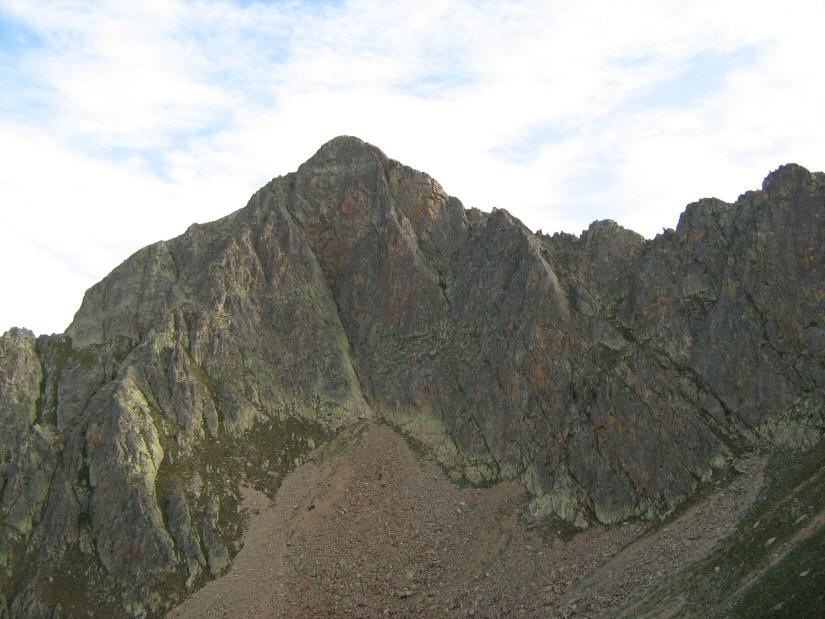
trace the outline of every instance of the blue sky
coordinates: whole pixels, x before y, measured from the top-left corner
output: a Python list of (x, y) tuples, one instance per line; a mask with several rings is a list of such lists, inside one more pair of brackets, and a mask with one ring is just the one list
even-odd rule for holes
[(243, 206), (253, 191), (272, 177), (292, 171), (328, 139), (341, 134), (356, 135), (382, 148), (390, 156), (429, 173), (468, 207), (507, 209), (535, 230), (579, 232), (595, 219), (610, 218), (649, 237), (675, 224), (686, 203), (710, 195), (731, 201), (781, 164), (794, 161), (813, 169), (825, 169), (825, 83), (817, 78), (825, 49), (820, 31), (825, 19), (825, 3), (812, 2), (533, 1), (504, 2), (426, 1), (249, 2), (0, 0), (0, 251), (8, 295), (0, 307), (0, 330), (21, 325), (40, 333), (64, 330), (87, 289), (140, 246), (181, 233), (191, 223), (212, 220)]

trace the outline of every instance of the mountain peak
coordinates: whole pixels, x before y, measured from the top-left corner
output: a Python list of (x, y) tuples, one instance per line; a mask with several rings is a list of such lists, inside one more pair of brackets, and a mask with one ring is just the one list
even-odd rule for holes
[(339, 168), (345, 167), (350, 164), (365, 163), (375, 161), (384, 161), (388, 159), (380, 149), (354, 136), (343, 135), (334, 138), (322, 145), (316, 153), (300, 167), (299, 171), (306, 168), (316, 169)]
[[(342, 135), (324, 144), (296, 173), (274, 179), (238, 212), (137, 252), (88, 292), (66, 335), (35, 337), (13, 330), (0, 338), (0, 566), (0, 616), (45, 616), (60, 615), (117, 614), (99, 601), (138, 615), (163, 613), (192, 587), (227, 571), (245, 529), (242, 487), (252, 485), (276, 497), (281, 481), (311, 449), (345, 426), (376, 416), (414, 440), (458, 482), (479, 485), (518, 480), (530, 494), (531, 518), (553, 514), (578, 526), (667, 515), (705, 480), (750, 449), (767, 445), (808, 448), (825, 436), (825, 279), (820, 265), (825, 264), (825, 185), (799, 166), (784, 166), (769, 176), (764, 194), (747, 195), (732, 206), (708, 200), (691, 207), (676, 233), (648, 240), (609, 221), (596, 222), (580, 237), (534, 235), (506, 211), (467, 211), (431, 178), (388, 159), (381, 150), (355, 137)], [(383, 472), (371, 469), (357, 491), (372, 492)], [(426, 528), (411, 519), (407, 530)]]
[(810, 171), (802, 166), (795, 163), (788, 163), (771, 172), (765, 179), (763, 183), (763, 190), (771, 192), (781, 192), (807, 187), (813, 188), (814, 184), (814, 178)]

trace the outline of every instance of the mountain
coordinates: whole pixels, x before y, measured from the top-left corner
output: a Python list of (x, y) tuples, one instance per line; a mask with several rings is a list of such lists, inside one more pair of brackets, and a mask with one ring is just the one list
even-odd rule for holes
[(515, 479), (530, 492), (533, 517), (553, 515), (579, 526), (664, 517), (711, 478), (754, 449), (806, 450), (821, 441), (825, 421), (825, 174), (784, 165), (732, 204), (708, 198), (687, 206), (676, 228), (648, 240), (609, 221), (594, 222), (581, 236), (535, 234), (504, 210), (466, 209), (431, 178), (386, 157), (380, 150), (353, 137), (336, 137), (293, 173), (274, 179), (254, 194), (244, 209), (138, 251), (89, 291), (65, 334), (38, 337), (16, 328), (0, 337), (0, 520), (0, 606), (15, 616), (157, 614), (227, 569), (239, 548), (247, 517), (241, 489), (252, 485), (274, 496), (281, 481), (311, 450), (360, 419), (380, 419), (430, 454), (454, 482), (480, 487)]

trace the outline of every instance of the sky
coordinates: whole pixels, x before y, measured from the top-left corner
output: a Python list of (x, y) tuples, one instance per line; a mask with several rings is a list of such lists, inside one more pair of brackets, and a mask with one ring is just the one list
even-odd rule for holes
[(796, 162), (812, 170), (825, 169), (825, 82), (823, 78), (825, 2), (818, 1), (512, 1), (167, 1), (0, 0), (0, 325), (30, 328), (37, 334), (65, 331), (87, 290), (138, 248), (182, 233), (191, 223), (211, 221), (244, 206), (253, 192), (270, 179), (293, 171), (325, 142), (341, 134), (358, 136), (401, 162), (428, 173), (467, 207), (506, 209), (535, 231), (580, 233), (592, 220), (609, 218), (650, 238), (675, 225), (686, 204), (711, 195), (731, 202), (783, 163)]

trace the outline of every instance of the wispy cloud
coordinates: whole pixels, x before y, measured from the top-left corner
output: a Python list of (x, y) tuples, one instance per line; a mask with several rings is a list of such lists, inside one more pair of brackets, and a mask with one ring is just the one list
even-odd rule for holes
[(191, 222), (212, 219), (240, 207), (254, 189), (273, 175), (293, 170), (323, 142), (340, 133), (357, 134), (402, 161), (429, 172), (469, 206), (508, 208), (534, 229), (580, 231), (594, 218), (610, 217), (649, 236), (675, 223), (685, 203), (709, 193), (730, 200), (779, 164), (791, 160), (821, 168), (825, 131), (819, 122), (825, 99), (825, 85), (815, 78), (825, 47), (819, 31), (825, 18), (825, 6), (816, 1), (794, 3), (792, 9), (775, 2), (546, 1), (472, 2), (459, 0), (300, 2), (159, 1), (127, 2), (0, 0), (0, 234), (15, 237), (0, 249), (2, 264), (12, 264), (24, 292), (0, 309), (0, 325), (25, 324), (38, 331), (63, 330), (82, 294), (61, 288), (67, 281), (86, 288), (141, 245), (179, 233)]
[(727, 81), (735, 71), (745, 70), (756, 65), (763, 50), (755, 45), (745, 45), (732, 51), (703, 51), (674, 63), (669, 75), (660, 76), (649, 84), (640, 88), (619, 108), (618, 112), (644, 112), (651, 109), (662, 108), (678, 110), (694, 108), (709, 98), (714, 99), (725, 86)]

